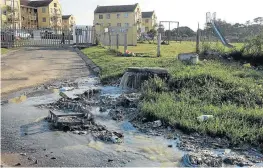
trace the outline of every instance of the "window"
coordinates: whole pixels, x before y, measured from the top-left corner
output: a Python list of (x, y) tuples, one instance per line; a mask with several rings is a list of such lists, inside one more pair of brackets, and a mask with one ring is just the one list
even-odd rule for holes
[(127, 13), (125, 13), (124, 16), (126, 18), (128, 18), (129, 14)]
[(117, 14), (117, 18), (120, 18), (120, 14)]
[(46, 18), (44, 18), (46, 17), (42, 18), (42, 22), (46, 22)]
[(117, 26), (120, 27), (121, 27), (121, 23), (117, 23)]
[(57, 3), (54, 3), (54, 7), (57, 7)]
[(107, 14), (106, 17), (108, 19), (110, 19), (110, 14)]
[(46, 8), (44, 7), (42, 7), (42, 13), (46, 13)]
[(103, 15), (99, 15), (99, 19), (103, 19)]
[(109, 28), (111, 25), (111, 23), (108, 23)]
[(125, 23), (125, 27), (129, 27), (129, 23)]
[(145, 22), (148, 23), (149, 23), (149, 19), (146, 19)]

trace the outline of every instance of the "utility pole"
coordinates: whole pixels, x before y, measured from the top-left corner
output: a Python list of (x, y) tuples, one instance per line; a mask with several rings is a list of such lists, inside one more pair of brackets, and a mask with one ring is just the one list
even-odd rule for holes
[(199, 49), (200, 39), (200, 35), (199, 22), (198, 24), (198, 28), (196, 38), (196, 53), (199, 54), (200, 50)]

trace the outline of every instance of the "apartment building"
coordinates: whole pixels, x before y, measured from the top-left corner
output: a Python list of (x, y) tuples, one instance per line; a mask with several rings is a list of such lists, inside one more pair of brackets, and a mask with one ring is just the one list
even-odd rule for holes
[(37, 1), (21, 0), (22, 21), (22, 27), (25, 28), (53, 28), (57, 29), (58, 28), (62, 28), (62, 12), (61, 6), (58, 0), (41, 0)]
[(1, 12), (1, 27), (12, 28), (20, 28), (21, 26), (21, 19), (20, 4), (20, 0), (0, 0)]
[(72, 31), (74, 24), (76, 23), (75, 18), (73, 15), (62, 15), (62, 23), (63, 29), (66, 29)]
[(120, 27), (120, 28), (124, 27), (129, 28), (128, 35), (128, 44), (131, 45), (137, 45), (137, 36), (140, 32), (141, 25), (142, 21), (141, 16), (141, 11), (140, 7), (138, 3), (131, 5), (127, 5), (107, 6), (97, 6), (97, 7), (94, 12), (94, 23), (96, 31), (98, 35), (102, 33), (105, 28), (110, 27)]
[(157, 19), (156, 15), (154, 11), (149, 11), (151, 12), (142, 12), (142, 26), (144, 27), (145, 31), (146, 32), (147, 32), (152, 29), (156, 27), (155, 26), (157, 23)]

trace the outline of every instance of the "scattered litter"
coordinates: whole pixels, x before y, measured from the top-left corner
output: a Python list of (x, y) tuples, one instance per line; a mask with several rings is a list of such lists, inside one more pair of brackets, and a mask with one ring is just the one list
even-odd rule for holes
[(213, 115), (202, 115), (198, 117), (197, 116), (198, 121), (203, 122), (203, 121), (207, 121), (208, 119), (212, 119), (213, 117)]
[(216, 152), (219, 152), (221, 154), (229, 154), (231, 151), (231, 149), (217, 149)]
[(189, 167), (222, 167), (222, 162), (223, 164), (222, 158), (217, 156), (218, 155), (212, 155), (214, 154), (207, 151), (203, 151), (201, 152), (196, 152), (194, 153), (192, 152), (183, 156), (182, 161), (184, 165), (184, 166)]
[(80, 132), (76, 130), (71, 133), (75, 134), (79, 134)]
[(51, 159), (55, 160), (56, 158), (57, 157), (52, 157), (49, 159)]
[(114, 160), (112, 159), (108, 159), (108, 162), (112, 162)]
[(168, 145), (169, 148), (172, 148), (174, 146), (172, 145)]
[(74, 87), (63, 87), (58, 90), (61, 92), (70, 91), (74, 90)]
[(64, 98), (66, 99), (69, 98), (65, 93), (61, 92), (60, 91), (59, 95)]
[(20, 153), (20, 155), (25, 156), (26, 156), (26, 153)]

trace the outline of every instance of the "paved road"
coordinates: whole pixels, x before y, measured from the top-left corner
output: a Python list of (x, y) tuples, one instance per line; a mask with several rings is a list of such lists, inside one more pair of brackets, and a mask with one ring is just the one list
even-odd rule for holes
[(13, 92), (26, 88), (42, 84), (49, 82), (53, 80), (57, 80), (71, 78), (75, 78), (84, 76), (88, 76), (90, 73), (86, 65), (73, 49), (53, 48), (26, 48), (13, 52), (2, 57), (1, 64), (1, 90), (2, 98)]

